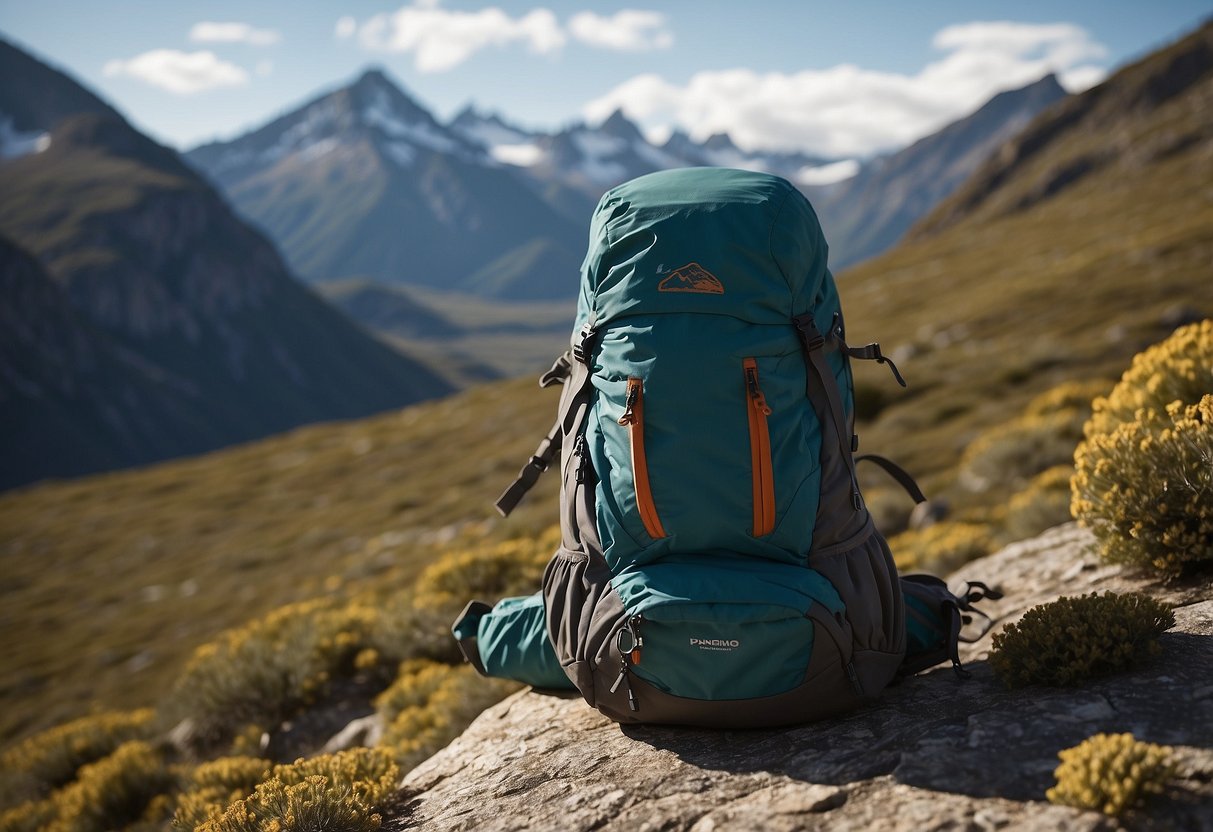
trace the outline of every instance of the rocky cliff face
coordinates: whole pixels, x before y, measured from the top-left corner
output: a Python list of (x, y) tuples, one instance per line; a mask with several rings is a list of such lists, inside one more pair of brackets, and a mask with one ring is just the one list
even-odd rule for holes
[(1102, 815), (1047, 804), (1043, 794), (1052, 784), (1057, 752), (1099, 732), (1132, 732), (1140, 739), (1176, 746), (1182, 773), (1171, 793), (1123, 820), (1129, 828), (1213, 830), (1213, 590), (1207, 581), (1169, 585), (1100, 562), (1088, 534), (1069, 524), (969, 565), (951, 578), (991, 580), (1006, 592), (1005, 600), (985, 606), (1000, 628), (1040, 601), (1097, 590), (1144, 591), (1176, 606), (1177, 626), (1162, 638), (1163, 654), (1148, 668), (1071, 689), (1005, 690), (986, 664), (989, 635), (964, 650), (971, 677), (963, 681), (943, 666), (888, 689), (877, 702), (846, 718), (777, 731), (719, 732), (680, 728), (616, 726), (575, 698), (521, 692), (485, 712), (459, 740), (411, 772), (403, 783), (400, 806), (384, 826), (394, 830), (544, 829), (831, 830), (1023, 829), (1090, 830), (1114, 828)]

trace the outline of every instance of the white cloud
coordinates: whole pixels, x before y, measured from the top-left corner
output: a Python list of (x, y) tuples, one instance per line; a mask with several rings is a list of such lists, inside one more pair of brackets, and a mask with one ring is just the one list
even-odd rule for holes
[(537, 8), (515, 19), (496, 6), (472, 12), (450, 11), (440, 8), (435, 0), (420, 0), (395, 12), (375, 15), (361, 26), (359, 36), (363, 45), (369, 49), (413, 54), (416, 67), (423, 72), (438, 72), (451, 69), (485, 48), (516, 43), (524, 44), (532, 53), (549, 54), (562, 48), (567, 39), (554, 14), (549, 9)]
[(860, 157), (905, 146), (978, 108), (997, 92), (1021, 87), (1055, 71), (1070, 90), (1099, 81), (1105, 71), (1090, 62), (1106, 56), (1106, 49), (1081, 28), (1070, 24), (1036, 25), (1001, 22), (979, 22), (947, 27), (936, 34), (932, 45), (947, 54), (912, 75), (875, 71), (846, 64), (788, 74), (741, 69), (696, 72), (685, 84), (674, 84), (654, 74), (637, 75), (584, 106), (583, 113), (589, 121), (600, 121), (619, 108), (649, 131), (657, 125), (676, 125), (700, 141), (717, 132), (727, 132), (741, 147), (799, 150), (834, 157)]
[(339, 39), (347, 39), (353, 36), (357, 29), (357, 22), (355, 18), (351, 16), (344, 16), (339, 18), (335, 26), (335, 36)]
[(668, 48), (674, 43), (673, 35), (665, 28), (666, 16), (658, 12), (626, 9), (610, 17), (603, 17), (588, 11), (578, 13), (569, 18), (568, 29), (573, 37), (593, 47), (622, 51), (643, 51)]
[(102, 71), (108, 77), (123, 76), (131, 77), (176, 94), (187, 95), (218, 87), (241, 86), (248, 82), (249, 76), (243, 68), (219, 59), (210, 50), (189, 53), (167, 49), (156, 49), (127, 60), (116, 59), (106, 62)]
[(191, 29), (187, 38), (192, 42), (245, 43), (256, 46), (266, 46), (278, 43), (281, 39), (280, 33), (275, 30), (255, 28), (249, 24), (240, 22), (198, 22)]

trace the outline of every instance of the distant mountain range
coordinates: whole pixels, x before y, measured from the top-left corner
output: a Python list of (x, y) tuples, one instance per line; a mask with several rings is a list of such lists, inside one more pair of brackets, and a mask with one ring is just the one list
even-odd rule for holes
[(831, 249), (830, 267), (837, 271), (892, 248), (914, 224), (963, 183), (997, 149), (1029, 124), (1039, 113), (1068, 95), (1052, 74), (1026, 87), (998, 94), (976, 112), (894, 154), (874, 159), (860, 167), (856, 175), (829, 189), (818, 189), (814, 201)]
[(270, 243), (233, 214), (221, 197), (171, 150), (146, 139), (111, 108), (69, 78), (5, 42), (0, 42), (0, 123), (5, 125), (0, 166), (0, 231), (6, 319), (0, 338), (0, 457), (0, 487), (195, 453), (277, 432), (308, 422), (366, 415), (444, 393), (451, 388), (424, 367), (375, 340), (293, 278)]
[(380, 71), (372, 69), (346, 87), (327, 93), (235, 140), (204, 145), (187, 152), (186, 159), (224, 190), (237, 209), (272, 236), (296, 271), (308, 280), (325, 281), (359, 276), (386, 283), (439, 288), (505, 299), (569, 298), (575, 293), (589, 215), (601, 193), (616, 184), (659, 169), (703, 165), (760, 169), (780, 175), (801, 186), (821, 208), (836, 269), (882, 251), (962, 181), (993, 149), (1064, 92), (1052, 76), (1024, 89), (1000, 95), (976, 113), (896, 155), (848, 165), (859, 173), (841, 185), (819, 186), (821, 169), (841, 161), (800, 153), (746, 152), (721, 133), (700, 143), (677, 131), (658, 147), (619, 111), (595, 127), (580, 122), (552, 134), (520, 128), (501, 116), (467, 108), (445, 125)]

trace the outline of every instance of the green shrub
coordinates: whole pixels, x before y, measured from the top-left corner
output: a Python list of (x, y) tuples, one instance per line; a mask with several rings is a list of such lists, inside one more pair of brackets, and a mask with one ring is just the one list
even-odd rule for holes
[(1034, 685), (1068, 686), (1135, 666), (1160, 652), (1157, 637), (1175, 623), (1173, 615), (1165, 605), (1140, 593), (1117, 594), (1106, 591), (1103, 595), (1093, 593), (1077, 597), (1064, 596), (1052, 602), (1029, 609), (1018, 623), (1011, 624), (993, 636), (990, 663), (998, 677), (1010, 688)]
[(106, 757), (127, 741), (147, 738), (154, 713), (149, 708), (130, 712), (111, 712), (85, 717), (47, 730), (23, 740), (0, 756), (0, 767), (9, 775), (19, 775), (26, 781), (22, 797), (26, 799), (43, 796), (74, 779), (81, 766)]
[(1035, 535), (1047, 529), (1070, 520), (1070, 483), (1074, 470), (1072, 465), (1064, 464), (1050, 468), (1034, 477), (1025, 489), (1013, 496), (1008, 504), (1004, 524), (1009, 540), (1021, 540)]
[(187, 830), (193, 830), (199, 825), (219, 816), (227, 806), (251, 794), (257, 785), (266, 780), (270, 775), (272, 764), (265, 760), (253, 757), (241, 756), (220, 758), (197, 766), (189, 776), (186, 790), (179, 796), (173, 822), (174, 826)]
[(1092, 413), (1093, 399), (1108, 390), (1109, 382), (1097, 381), (1065, 382), (1033, 398), (1018, 417), (985, 431), (965, 449), (958, 468), (960, 483), (970, 490), (980, 492), (998, 488), (1020, 488), (1032, 478), (1055, 466), (1072, 464), (1074, 449), (1083, 436), (1083, 425)]
[(133, 740), (121, 746), (110, 756), (81, 768), (77, 780), (56, 793), (57, 816), (48, 828), (49, 832), (103, 832), (124, 827), (144, 818), (151, 820), (166, 810), (165, 802), (154, 799), (173, 790), (176, 782), (161, 753), (146, 743)]
[(889, 539), (889, 545), (898, 569), (904, 571), (927, 569), (943, 572), (948, 572), (970, 561), (989, 554), (993, 547), (993, 541), (987, 526), (983, 524), (957, 521), (941, 521), (925, 528), (906, 531)]
[(1072, 512), (1084, 526), (1091, 528), (1100, 542), (1103, 555), (1111, 561), (1151, 567), (1174, 574), (1192, 566), (1213, 564), (1213, 395), (1207, 395), (1197, 404), (1184, 407), (1177, 401), (1169, 405), (1161, 418), (1154, 410), (1138, 410), (1139, 417), (1104, 434), (1093, 433), (1076, 452), (1076, 470), (1072, 483)]
[(1075, 747), (1061, 751), (1059, 755), (1061, 763), (1055, 771), (1056, 785), (1046, 793), (1051, 803), (1102, 812), (1111, 816), (1119, 816), (1126, 809), (1141, 802), (1147, 795), (1160, 793), (1176, 772), (1170, 748), (1138, 741), (1129, 733), (1112, 735), (1096, 734)]
[(199, 743), (210, 748), (232, 739), (251, 725), (270, 730), (322, 693), (331, 678), (353, 674), (357, 657), (370, 645), (379, 610), (360, 604), (338, 606), (324, 599), (285, 606), (246, 626), (229, 631), (195, 651), (176, 688), (172, 705), (179, 715), (192, 718)]
[(480, 677), (470, 665), (454, 666), (415, 659), (402, 665), (396, 682), (376, 699), (376, 706), (387, 727), (380, 745), (389, 749), (404, 770), (410, 769), (452, 741), (485, 709), (520, 687), (517, 682)]
[(257, 785), (251, 796), (231, 803), (221, 813), (197, 827), (200, 832), (371, 832), (380, 828), (382, 807), (395, 791), (400, 774), (389, 753), (380, 749), (356, 749), (331, 755), (326, 755), (274, 768), (269, 779)]
[(981, 492), (996, 488), (1018, 488), (1039, 473), (1051, 467), (1072, 461), (1075, 445), (1080, 441), (1086, 413), (1075, 408), (1039, 415), (1025, 415), (984, 432), (967, 447), (960, 461), (959, 480), (969, 490)]

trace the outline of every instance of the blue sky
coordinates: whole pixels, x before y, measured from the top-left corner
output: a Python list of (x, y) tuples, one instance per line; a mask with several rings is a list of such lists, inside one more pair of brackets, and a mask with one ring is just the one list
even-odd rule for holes
[(550, 129), (580, 118), (601, 119), (618, 105), (657, 137), (678, 126), (699, 138), (726, 129), (743, 145), (795, 148), (835, 157), (865, 155), (901, 146), (972, 110), (996, 91), (1028, 83), (1053, 68), (1073, 90), (1091, 85), (1109, 70), (1178, 36), (1213, 14), (1207, 1), (1089, 2), (786, 2), (517, 2), (480, 3), (455, 0), (316, 2), (305, 0), (170, 2), (7, 1), (0, 8), (0, 33), (81, 80), (123, 111), (136, 125), (167, 145), (185, 148), (215, 137), (229, 138), (352, 78), (370, 64), (383, 67), (441, 119), (470, 102), (527, 126)]

